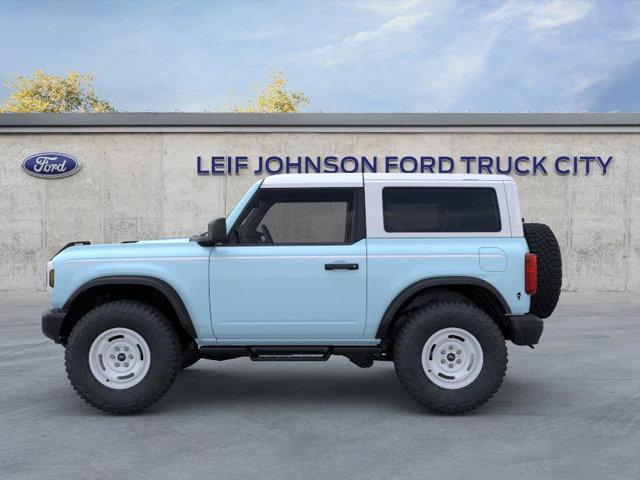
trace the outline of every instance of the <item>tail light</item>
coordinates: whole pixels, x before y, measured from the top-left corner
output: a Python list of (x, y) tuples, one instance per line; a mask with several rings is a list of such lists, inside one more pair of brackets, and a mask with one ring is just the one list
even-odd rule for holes
[(530, 253), (525, 253), (525, 292), (530, 295), (534, 295), (537, 290), (537, 255)]

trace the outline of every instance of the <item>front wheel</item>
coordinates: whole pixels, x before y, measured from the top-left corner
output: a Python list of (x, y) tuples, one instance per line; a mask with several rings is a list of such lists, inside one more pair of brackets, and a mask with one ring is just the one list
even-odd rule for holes
[(136, 301), (122, 300), (102, 304), (85, 314), (74, 327), (69, 337), (65, 354), (65, 363), (69, 379), (76, 392), (89, 404), (108, 413), (123, 414), (136, 413), (154, 403), (163, 396), (173, 383), (180, 367), (182, 355), (179, 339), (171, 323), (160, 311), (150, 305)]
[(402, 385), (416, 400), (435, 413), (458, 414), (472, 410), (487, 402), (498, 389), (505, 375), (507, 366), (507, 351), (504, 337), (495, 322), (484, 312), (471, 304), (463, 302), (438, 302), (415, 310), (400, 327), (394, 345), (393, 356), (397, 374)]

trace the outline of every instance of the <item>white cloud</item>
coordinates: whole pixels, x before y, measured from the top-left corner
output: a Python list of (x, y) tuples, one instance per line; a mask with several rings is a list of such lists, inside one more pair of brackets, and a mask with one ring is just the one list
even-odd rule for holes
[(536, 2), (514, 1), (512, 0), (505, 3), (495, 10), (484, 16), (485, 22), (496, 22), (508, 20), (524, 21), (529, 27), (536, 29), (552, 28), (573, 23), (586, 17), (592, 11), (592, 5), (590, 1), (582, 0), (573, 1), (563, 0), (555, 0), (543, 2)]
[(386, 0), (360, 0), (352, 4), (354, 6), (360, 9), (387, 16), (394, 16), (421, 8), (428, 3), (424, 0), (396, 0), (392, 1)]
[[(629, 11), (637, 10), (638, 2), (629, 9), (630, 3), (621, 2), (615, 5), (620, 7), (619, 16), (627, 19), (632, 24), (629, 28), (611, 30), (607, 14), (614, 13), (604, 10), (611, 8), (611, 4), (582, 1), (556, 1), (540, 2), (507, 2), (483, 17), (483, 23), (502, 30), (507, 36), (509, 29), (520, 30), (521, 45), (527, 49), (527, 55), (509, 58), (509, 68), (500, 70), (500, 75), (507, 77), (518, 71), (513, 77), (519, 88), (525, 88), (531, 98), (520, 102), (525, 105), (535, 102), (550, 105), (552, 110), (558, 107), (568, 111), (589, 110), (594, 102), (593, 92), (613, 79), (618, 72), (637, 56), (632, 53), (632, 46), (640, 37), (635, 35), (640, 23), (634, 23)], [(603, 16), (602, 30), (588, 32), (568, 26), (595, 15)], [(616, 38), (628, 42), (629, 46), (613, 40)]]
[[(369, 96), (400, 98), (413, 110), (464, 110), (468, 108), (486, 110), (554, 110), (558, 107), (567, 110), (586, 110), (593, 104), (593, 92), (608, 82), (634, 57), (629, 50), (636, 39), (637, 24), (627, 19), (624, 30), (612, 30), (606, 17), (603, 30), (588, 32), (577, 23), (608, 12), (602, 10), (612, 6), (584, 1), (550, 1), (506, 1), (491, 9), (464, 2), (447, 5), (446, 14), (429, 6), (429, 13), (413, 11), (411, 6), (376, 26), (351, 35), (312, 51), (304, 57), (324, 67), (348, 63), (354, 66), (375, 62), (382, 58), (392, 71), (404, 73), (393, 78), (385, 72), (375, 72), (376, 78), (394, 79), (379, 84), (367, 80)], [(611, 50), (612, 33), (629, 41), (627, 47)], [(361, 93), (357, 86), (352, 86), (354, 98)], [(384, 3), (378, 12), (389, 13)], [(414, 58), (421, 63), (412, 64)]]
[(532, 16), (530, 20), (530, 25), (535, 28), (550, 28), (573, 23), (587, 16), (591, 10), (592, 6), (590, 2), (582, 1), (571, 1), (554, 0), (554, 1), (543, 4), (536, 8), (532, 8)]
[(624, 30), (620, 33), (621, 40), (631, 42), (640, 40), (640, 0), (636, 1), (632, 1), (624, 6), (628, 7), (619, 14), (630, 20), (631, 25), (628, 29)]
[(505, 2), (498, 8), (484, 15), (481, 19), (485, 22), (497, 22), (511, 19), (516, 16), (521, 14), (525, 11), (526, 5), (524, 2), (518, 2), (512, 0)]
[(366, 55), (386, 56), (410, 49), (412, 45), (413, 30), (417, 28), (429, 15), (425, 12), (404, 15), (398, 15), (385, 22), (375, 29), (364, 30), (344, 38), (336, 43), (330, 44), (300, 56), (299, 58), (329, 66), (360, 60)]
[(462, 96), (468, 92), (472, 85), (476, 83), (481, 75), (498, 37), (500, 33), (494, 29), (481, 32), (471, 32), (460, 36), (438, 55), (427, 61), (423, 81), (425, 90), (434, 103), (432, 107), (446, 110)]
[(409, 15), (399, 15), (386, 22), (376, 29), (365, 31), (361, 31), (342, 40), (342, 45), (356, 45), (395, 35), (413, 28), (419, 24), (427, 15), (424, 13)]

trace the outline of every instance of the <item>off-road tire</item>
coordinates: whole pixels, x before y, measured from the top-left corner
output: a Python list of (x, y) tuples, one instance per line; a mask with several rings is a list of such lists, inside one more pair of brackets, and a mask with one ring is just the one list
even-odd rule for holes
[[(442, 414), (461, 414), (472, 410), (486, 403), (500, 387), (507, 370), (507, 350), (503, 333), (490, 316), (472, 304), (460, 301), (434, 302), (434, 303), (416, 309), (410, 313), (399, 329), (393, 347), (393, 356), (397, 375), (401, 384), (410, 395), (429, 410)], [(426, 374), (422, 364), (422, 351), (425, 344), (433, 334), (443, 329), (452, 327), (465, 330), (477, 339), (482, 349), (483, 364), (478, 377), (470, 384), (460, 389), (447, 389), (433, 383)]]
[(191, 366), (197, 362), (200, 358), (197, 345), (195, 342), (189, 342), (182, 345), (182, 351), (181, 364), (180, 369), (185, 369)]
[(557, 240), (551, 229), (546, 224), (530, 223), (523, 223), (524, 233), (530, 252), (536, 254), (538, 270), (537, 283), (537, 291), (531, 298), (530, 312), (542, 319), (547, 318), (552, 314), (558, 303), (562, 285), (562, 264), (560, 248)]
[[(81, 398), (94, 407), (108, 413), (117, 414), (130, 414), (139, 412), (153, 404), (163, 396), (173, 383), (181, 365), (181, 349), (179, 339), (173, 326), (161, 312), (150, 305), (137, 301), (121, 300), (102, 304), (91, 310), (82, 317), (73, 328), (69, 336), (65, 356), (65, 363), (67, 374), (72, 386)], [(118, 390), (104, 386), (94, 376), (89, 365), (89, 351), (94, 340), (104, 332), (113, 328), (126, 328), (134, 331), (146, 341), (150, 350), (149, 370), (139, 383), (129, 388)]]

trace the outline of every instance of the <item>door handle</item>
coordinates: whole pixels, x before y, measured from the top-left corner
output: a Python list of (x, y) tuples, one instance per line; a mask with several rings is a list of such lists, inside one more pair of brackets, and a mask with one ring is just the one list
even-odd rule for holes
[(328, 263), (324, 265), (326, 271), (327, 270), (358, 270), (359, 268), (359, 264), (357, 263)]

